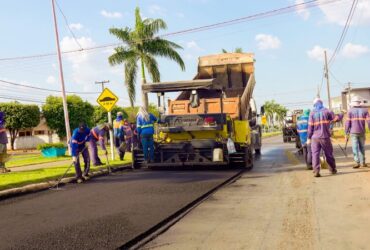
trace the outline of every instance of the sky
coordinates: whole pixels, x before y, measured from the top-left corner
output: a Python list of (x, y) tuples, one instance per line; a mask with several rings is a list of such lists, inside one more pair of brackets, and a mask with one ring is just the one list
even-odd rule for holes
[[(183, 80), (191, 79), (196, 75), (198, 56), (220, 53), (222, 48), (231, 51), (238, 47), (255, 54), (255, 75), (257, 84), (254, 95), (259, 106), (268, 100), (274, 100), (292, 109), (310, 106), (319, 88), (322, 99), (327, 100), (326, 81), (322, 85), (323, 67), (323, 52), (326, 48), (329, 58), (335, 50), (353, 0), (320, 0), (321, 5), (315, 8), (301, 8), (286, 14), (250, 21), (215, 29), (194, 33), (170, 36), (166, 38), (181, 45), (183, 49), (179, 51), (186, 64), (186, 71), (181, 71), (180, 67), (173, 62), (166, 59), (158, 59), (162, 81)], [(243, 0), (171, 0), (106, 0), (102, 1), (82, 0), (59, 0), (58, 3), (66, 18), (67, 23), (57, 8), (57, 16), (61, 47), (63, 51), (115, 43), (120, 42), (107, 31), (112, 27), (121, 28), (134, 26), (134, 8), (139, 5), (143, 18), (161, 18), (166, 21), (168, 28), (158, 34), (164, 34), (252, 15), (304, 2), (304, 0), (267, 0), (263, 1)], [(57, 59), (55, 55), (28, 59), (4, 60), (4, 58), (18, 57), (56, 52), (55, 37), (50, 0), (20, 0), (6, 1), (2, 0), (0, 11), (0, 80), (4, 80), (39, 87), (60, 90), (60, 83)], [(348, 82), (352, 82), (354, 87), (370, 86), (370, 72), (369, 68), (370, 52), (370, 0), (359, 0), (352, 22), (342, 46), (335, 60), (330, 66), (330, 86), (331, 96), (338, 96)], [(66, 91), (91, 92), (98, 92), (102, 90), (94, 81), (111, 80), (107, 86), (120, 98), (119, 105), (128, 106), (129, 102), (124, 83), (124, 66), (109, 66), (107, 59), (115, 47), (106, 47), (100, 49), (62, 54)], [(48, 94), (60, 95), (60, 93), (29, 89), (0, 82), (0, 101), (10, 101), (6, 98), (42, 102)], [(96, 105), (97, 93), (80, 95), (85, 99)], [(141, 104), (140, 95), (137, 95), (137, 104)], [(70, 30), (75, 34), (75, 41)], [(138, 81), (137, 90), (141, 89)]]

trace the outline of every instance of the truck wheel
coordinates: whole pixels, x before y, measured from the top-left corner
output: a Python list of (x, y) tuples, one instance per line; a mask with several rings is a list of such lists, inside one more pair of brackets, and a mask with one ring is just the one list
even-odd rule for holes
[(261, 155), (261, 149), (255, 149), (255, 154), (257, 155)]
[(251, 148), (250, 147), (246, 147), (245, 150), (245, 168), (249, 170), (253, 168), (253, 161), (254, 161), (253, 157), (253, 153)]

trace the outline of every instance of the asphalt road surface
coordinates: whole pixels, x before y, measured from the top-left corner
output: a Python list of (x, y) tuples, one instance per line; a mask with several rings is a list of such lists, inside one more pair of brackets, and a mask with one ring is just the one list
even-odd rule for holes
[(74, 184), (69, 184), (59, 191), (50, 190), (1, 201), (0, 202), (0, 249), (113, 249), (119, 247), (169, 216), (178, 210), (235, 174), (241, 170), (214, 170), (192, 171), (154, 171), (141, 170), (133, 172), (124, 172), (117, 174), (93, 179), (86, 183), (80, 185)]

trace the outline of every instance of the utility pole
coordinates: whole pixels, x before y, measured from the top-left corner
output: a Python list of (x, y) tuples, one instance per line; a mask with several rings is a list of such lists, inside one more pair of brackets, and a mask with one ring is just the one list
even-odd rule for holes
[(325, 77), (327, 81), (327, 88), (328, 100), (328, 104), (330, 111), (332, 107), (331, 102), (330, 92), (329, 75), (329, 71), (327, 61), (327, 54), (325, 49), (324, 53), (325, 59)]
[(351, 82), (348, 82), (348, 98), (349, 104), (348, 102), (348, 107), (350, 107), (351, 103)]
[(64, 79), (62, 61), (60, 48), (59, 39), (58, 29), (56, 16), (55, 9), (55, 0), (51, 0), (53, 17), (54, 21), (54, 27), (55, 31), (56, 43), (58, 58), (59, 68), (59, 72), (61, 84), (62, 94), (63, 106), (65, 122), (68, 149), (70, 154), (71, 154), (71, 148), (69, 142), (71, 137), (71, 133), (69, 120), (69, 116), (66, 97)]
[[(114, 142), (113, 131), (111, 130), (109, 130), (110, 146), (111, 156), (112, 162), (115, 159), (114, 154), (114, 147), (113, 140)], [(102, 88), (102, 92), (104, 91), (105, 87), (104, 83), (108, 83), (111, 81), (107, 80), (103, 80), (105, 81), (96, 81), (95, 84), (101, 84)], [(109, 110), (108, 115), (108, 121), (111, 125), (113, 124), (112, 119), (111, 113)]]

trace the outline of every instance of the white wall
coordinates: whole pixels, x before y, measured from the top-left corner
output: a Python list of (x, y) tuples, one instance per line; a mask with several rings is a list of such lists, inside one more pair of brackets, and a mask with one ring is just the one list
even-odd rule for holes
[[(60, 141), (59, 137), (55, 134), (51, 135), (37, 135), (29, 136), (17, 137), (14, 145), (15, 149), (34, 149), (36, 148), (38, 144), (49, 143), (56, 143), (60, 142)], [(9, 150), (10, 148), (10, 138), (8, 138), (9, 142), (7, 146)]]

